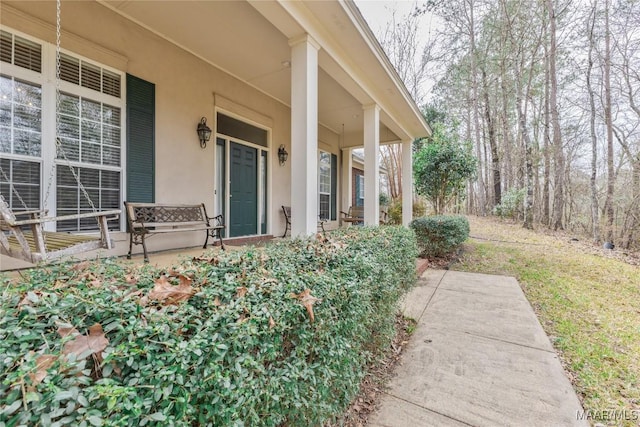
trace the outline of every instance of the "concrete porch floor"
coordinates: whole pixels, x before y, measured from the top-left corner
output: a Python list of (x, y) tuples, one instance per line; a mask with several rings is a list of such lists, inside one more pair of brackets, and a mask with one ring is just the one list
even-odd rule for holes
[[(149, 264), (164, 269), (178, 265), (182, 259), (187, 259), (200, 256), (206, 253), (217, 252), (222, 250), (219, 246), (209, 246), (206, 250), (199, 246), (195, 247), (161, 251), (149, 253)], [(16, 268), (4, 271), (0, 271), (1, 274), (11, 278), (20, 276), (20, 271), (32, 268), (39, 268), (27, 262), (20, 261)], [(144, 258), (143, 254), (134, 254), (130, 260), (124, 256), (116, 257), (116, 260), (123, 265), (140, 265), (144, 264)], [(225, 244), (226, 251), (234, 251), (243, 247)], [(89, 260), (96, 258), (87, 258)], [(81, 260), (77, 260), (79, 263)]]
[[(162, 251), (159, 252), (149, 253), (149, 264), (161, 268), (167, 268), (178, 265), (182, 259), (187, 259), (200, 256), (207, 253), (216, 253), (223, 250), (218, 246), (212, 246), (204, 249), (200, 246), (197, 247)], [(144, 258), (143, 254), (135, 254), (130, 260), (125, 257), (119, 257), (118, 260), (125, 264), (129, 263), (136, 264), (144, 264)], [(241, 246), (233, 246), (225, 244), (225, 250), (230, 251), (240, 250)]]

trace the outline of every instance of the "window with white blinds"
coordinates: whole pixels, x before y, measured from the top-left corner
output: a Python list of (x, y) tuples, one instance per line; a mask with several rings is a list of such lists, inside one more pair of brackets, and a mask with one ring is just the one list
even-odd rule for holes
[(331, 210), (331, 154), (320, 150), (319, 159), (319, 168), (318, 166), (319, 174), (319, 217), (323, 219), (329, 219)]
[(104, 94), (121, 98), (121, 75), (107, 70), (99, 66), (87, 62), (66, 54), (61, 54), (60, 73), (61, 80), (69, 82), (79, 86), (91, 89)]
[[(69, 166), (73, 168), (97, 210), (118, 209), (122, 203), (123, 127), (123, 74), (68, 52), (60, 53), (60, 85), (59, 110), (56, 106), (55, 46), (4, 28), (0, 29), (0, 60), (2, 64), (0, 78), (0, 191), (13, 210), (24, 209), (21, 198), (30, 209), (44, 208), (57, 215), (92, 212), (91, 208)], [(58, 224), (58, 231), (81, 231), (97, 229), (96, 220), (74, 221)], [(56, 147), (56, 117), (59, 124), (57, 136), (61, 146)], [(50, 58), (54, 63), (44, 66), (44, 58)], [(47, 197), (43, 191), (55, 192), (55, 197)], [(41, 206), (45, 199), (51, 201), (50, 206)]]
[(40, 73), (42, 69), (42, 46), (38, 43), (13, 34), (7, 31), (0, 30), (0, 61)]
[(0, 158), (0, 166), (1, 170), (0, 177), (0, 193), (13, 211), (35, 210), (39, 209), (40, 203), (40, 163), (38, 162)]

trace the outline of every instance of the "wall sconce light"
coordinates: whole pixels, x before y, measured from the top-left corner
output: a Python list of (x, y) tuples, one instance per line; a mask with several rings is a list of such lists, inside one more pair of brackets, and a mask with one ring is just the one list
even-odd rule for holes
[(282, 166), (285, 164), (288, 157), (288, 153), (285, 148), (286, 147), (282, 144), (281, 144), (278, 150), (278, 157), (280, 166)]
[(212, 131), (206, 124), (206, 118), (202, 117), (197, 127), (197, 131), (199, 138), (201, 148), (206, 148), (206, 144), (210, 139)]

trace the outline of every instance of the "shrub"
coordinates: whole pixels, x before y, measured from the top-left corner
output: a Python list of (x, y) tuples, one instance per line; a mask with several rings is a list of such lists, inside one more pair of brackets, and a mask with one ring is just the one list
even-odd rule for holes
[(477, 160), (471, 153), (470, 145), (459, 143), (456, 133), (441, 123), (436, 123), (433, 127), (433, 133), (426, 144), (422, 144), (414, 154), (413, 171), (416, 191), (427, 198), (432, 204), (436, 214), (442, 214), (448, 203), (458, 195), (464, 194), (464, 189), (468, 180), (475, 177), (477, 166)]
[(523, 212), (523, 205), (526, 192), (526, 188), (519, 189), (511, 188), (502, 195), (501, 203), (494, 207), (494, 214), (502, 218), (506, 218), (517, 219)]
[(421, 257), (436, 256), (441, 256), (452, 252), (463, 242), (469, 237), (469, 224), (467, 218), (460, 216), (453, 216), (440, 215), (436, 216), (424, 217), (416, 219), (411, 222), (410, 226), (415, 232)]
[(261, 250), (255, 248), (217, 253), (182, 262), (178, 267), (163, 271), (152, 266), (126, 267), (108, 259), (74, 266), (55, 265), (27, 272), (20, 283), (5, 283), (0, 310), (0, 425), (88, 425), (133, 426), (149, 424), (186, 426), (201, 425), (319, 425), (341, 413), (357, 392), (366, 365), (388, 345), (394, 331), (394, 316), (399, 298), (415, 281), (416, 240), (412, 231), (401, 227), (351, 227), (330, 233), (328, 240), (295, 240), (276, 243)]
[[(392, 202), (388, 210), (388, 223), (397, 225), (402, 224), (402, 201), (403, 200), (399, 199)], [(426, 211), (426, 206), (423, 200), (419, 199), (414, 201), (413, 206), (413, 218), (417, 218), (423, 216)]]

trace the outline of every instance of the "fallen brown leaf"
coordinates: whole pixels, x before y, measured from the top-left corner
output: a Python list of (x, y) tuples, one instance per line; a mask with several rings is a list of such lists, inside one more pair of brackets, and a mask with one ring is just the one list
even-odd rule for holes
[(78, 271), (78, 272), (86, 270), (90, 265), (90, 261), (86, 260), (88, 261), (83, 261), (74, 265), (70, 269), (74, 271)]
[[(99, 364), (102, 360), (101, 353), (107, 346), (110, 343), (104, 334), (102, 327), (99, 323), (96, 323), (89, 328), (89, 335), (80, 335), (75, 328), (65, 328), (66, 336), (71, 334), (75, 337), (63, 346), (62, 354), (66, 356), (74, 355), (76, 359), (82, 359), (94, 354)], [(60, 327), (57, 331), (62, 335)]]
[(179, 274), (175, 276), (179, 279), (180, 285), (178, 286), (191, 286), (193, 279), (183, 274)]
[[(33, 306), (33, 302), (32, 302), (29, 297), (27, 293), (16, 306), (19, 308), (21, 308), (25, 306)], [(36, 292), (33, 293), (39, 298), (40, 298), (45, 294), (41, 292)]]
[(78, 330), (71, 326), (66, 326), (58, 325), (58, 329), (57, 331), (61, 338), (64, 338), (70, 335), (74, 336), (80, 334)]
[(188, 280), (181, 279), (180, 285), (174, 285), (169, 282), (166, 276), (162, 275), (159, 279), (156, 280), (155, 285), (151, 292), (148, 295), (149, 299), (166, 302), (168, 304), (176, 304), (182, 301), (188, 300), (194, 293), (194, 289), (189, 284), (191, 280), (185, 276), (181, 276)]
[(236, 289), (237, 291), (236, 297), (238, 298), (242, 298), (243, 297), (247, 294), (248, 290), (245, 286), (241, 286), (243, 287), (239, 287)]
[(54, 363), (58, 358), (56, 355), (48, 354), (44, 354), (36, 357), (36, 372), (29, 374), (33, 386), (34, 386), (42, 382), (47, 375), (47, 371)]
[(311, 295), (311, 289), (306, 289), (299, 294), (292, 294), (292, 296), (302, 302), (302, 304), (306, 309), (308, 313), (311, 324), (315, 321), (315, 318), (313, 310), (313, 305), (318, 302), (323, 301)]
[(131, 285), (137, 284), (138, 279), (137, 278), (134, 274), (130, 273), (132, 274), (126, 274), (124, 277), (126, 283), (129, 284), (133, 284)]

